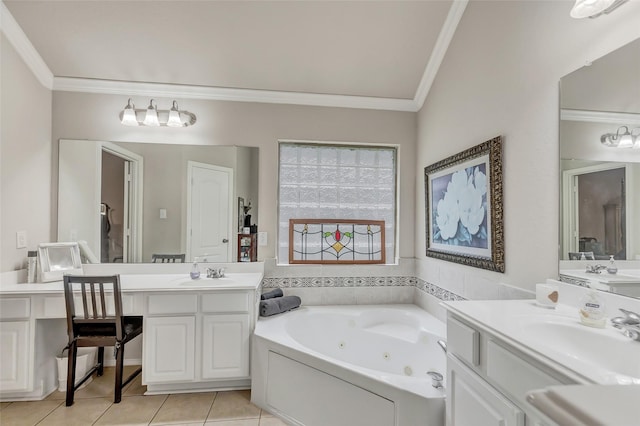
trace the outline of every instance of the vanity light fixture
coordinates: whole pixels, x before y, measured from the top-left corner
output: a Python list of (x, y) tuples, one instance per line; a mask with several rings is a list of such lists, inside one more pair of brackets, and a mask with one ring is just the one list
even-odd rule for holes
[(577, 19), (588, 18), (595, 18), (603, 14), (608, 14), (624, 3), (629, 0), (576, 0), (574, 5), (570, 13), (570, 17)]
[(134, 103), (129, 98), (127, 104), (119, 115), (121, 123), (128, 126), (144, 126), (155, 127), (159, 126), (178, 127), (186, 127), (195, 124), (196, 120), (196, 115), (188, 111), (179, 110), (178, 103), (174, 100), (170, 110), (158, 110), (156, 101), (152, 98), (147, 109), (136, 109)]
[(601, 136), (601, 143), (607, 147), (622, 148), (631, 148), (640, 149), (640, 128), (633, 128), (630, 132), (628, 126), (622, 126), (617, 129), (616, 133), (606, 133)]

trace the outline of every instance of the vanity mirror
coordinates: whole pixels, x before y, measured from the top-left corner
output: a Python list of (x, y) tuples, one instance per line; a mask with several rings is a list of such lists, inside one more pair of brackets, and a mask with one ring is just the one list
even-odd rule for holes
[[(568, 260), (587, 260), (579, 273), (585, 273), (587, 263), (607, 266), (612, 255), (616, 262), (640, 259), (640, 146), (623, 148), (624, 142), (621, 136), (627, 132), (632, 146), (640, 129), (640, 38), (571, 73), (561, 79), (560, 144), (560, 271), (561, 277), (569, 266), (577, 271), (576, 266), (566, 265)], [(624, 281), (629, 287), (635, 281), (640, 290), (640, 273), (636, 278), (633, 263), (629, 263), (629, 277), (623, 270), (618, 274), (605, 277), (600, 274), (586, 274), (583, 281), (596, 280), (605, 284), (604, 289), (632, 295), (636, 293), (614, 289), (616, 281)], [(612, 138), (620, 147), (611, 146)]]
[(251, 203), (253, 218), (258, 218), (258, 148), (231, 146), (216, 146), (110, 142), (79, 140), (61, 140), (59, 152), (58, 207), (58, 241), (83, 241), (101, 263), (116, 263), (151, 262), (153, 254), (185, 254), (185, 261), (234, 262), (238, 221), (237, 200), (240, 196)]

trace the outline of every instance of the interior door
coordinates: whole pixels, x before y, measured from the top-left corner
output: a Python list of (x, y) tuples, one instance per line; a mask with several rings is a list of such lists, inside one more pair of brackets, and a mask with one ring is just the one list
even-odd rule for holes
[(232, 194), (233, 170), (229, 168), (188, 161), (188, 197), (187, 228), (187, 257), (191, 261), (198, 257), (206, 257), (207, 262), (231, 262), (231, 246), (230, 239), (232, 211), (232, 205), (231, 200)]

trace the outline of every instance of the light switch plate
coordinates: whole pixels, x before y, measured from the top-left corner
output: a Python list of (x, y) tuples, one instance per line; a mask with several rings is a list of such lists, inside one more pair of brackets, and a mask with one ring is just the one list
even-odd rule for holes
[(164, 208), (160, 208), (159, 211), (159, 215), (160, 219), (166, 219), (167, 217), (167, 210)]
[(267, 232), (258, 232), (258, 245), (261, 246), (266, 246), (268, 243), (268, 237)]
[(20, 231), (16, 232), (16, 247), (17, 249), (26, 248), (27, 246), (27, 232), (25, 231)]

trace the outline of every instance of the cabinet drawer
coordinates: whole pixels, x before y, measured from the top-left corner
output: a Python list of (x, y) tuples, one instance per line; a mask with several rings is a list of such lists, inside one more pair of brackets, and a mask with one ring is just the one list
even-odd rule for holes
[(447, 340), (448, 352), (452, 353), (474, 366), (479, 366), (479, 345), (480, 335), (478, 331), (467, 325), (449, 316), (447, 324)]
[(524, 404), (526, 400), (526, 393), (534, 389), (541, 389), (550, 386), (563, 384), (568, 382), (563, 382), (539, 369), (526, 360), (521, 359), (520, 355), (515, 354), (491, 340), (487, 341), (487, 378), (493, 382), (507, 393), (511, 395), (520, 403)]
[(249, 292), (236, 292), (222, 293), (218, 293), (202, 294), (202, 312), (210, 313), (221, 312), (248, 312), (250, 303), (249, 302)]
[(165, 295), (150, 295), (148, 298), (147, 312), (152, 315), (157, 314), (169, 314), (192, 313), (197, 313), (197, 294), (167, 294)]
[[(66, 318), (66, 305), (64, 296), (48, 296), (43, 299), (42, 305), (38, 304), (41, 308), (36, 309), (36, 314), (38, 318)], [(122, 295), (122, 305), (123, 313), (126, 315), (137, 313), (134, 302), (134, 295)], [(82, 297), (78, 295), (74, 297), (74, 306), (77, 315), (83, 315), (84, 313)], [(113, 315), (115, 311), (113, 300), (110, 294), (107, 297), (107, 313)]]
[(28, 318), (30, 315), (30, 298), (26, 297), (24, 298), (6, 298), (0, 299), (0, 319), (15, 319)]

